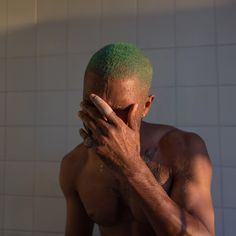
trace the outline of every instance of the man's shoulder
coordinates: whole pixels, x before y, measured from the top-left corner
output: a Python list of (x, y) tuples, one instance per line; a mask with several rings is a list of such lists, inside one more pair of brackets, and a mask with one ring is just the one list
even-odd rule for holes
[(62, 164), (73, 167), (77, 168), (78, 166), (82, 166), (86, 160), (87, 154), (87, 148), (82, 144), (84, 143), (80, 143), (66, 154), (64, 156), (61, 161)]
[(60, 167), (62, 175), (70, 181), (73, 181), (77, 176), (80, 172), (86, 162), (87, 158), (87, 148), (82, 144), (84, 143), (81, 143), (78, 145), (66, 154), (62, 159), (60, 163)]
[(168, 131), (163, 135), (158, 144), (161, 155), (165, 158), (168, 164), (179, 173), (183, 172), (184, 173), (191, 169), (192, 165), (196, 162), (196, 157), (199, 161), (206, 162), (211, 165), (211, 161), (208, 153), (206, 144), (202, 137), (198, 134), (194, 132), (191, 132), (174, 127)]
[(198, 134), (194, 132), (192, 132), (177, 128), (173, 126), (173, 128), (168, 130), (162, 137), (160, 141), (160, 144), (162, 148), (166, 147), (167, 145), (172, 147), (175, 151), (182, 151), (186, 150), (193, 151), (197, 151), (201, 152), (206, 151), (206, 145), (202, 137)]

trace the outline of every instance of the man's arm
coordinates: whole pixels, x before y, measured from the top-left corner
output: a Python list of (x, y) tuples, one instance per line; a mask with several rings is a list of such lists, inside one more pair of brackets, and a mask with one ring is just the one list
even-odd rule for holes
[(94, 224), (88, 216), (86, 212), (79, 196), (77, 192), (74, 187), (75, 173), (74, 173), (70, 158), (70, 155), (66, 155), (61, 162), (59, 179), (60, 185), (66, 200), (67, 212), (66, 219), (65, 236), (91, 236), (92, 234)]
[[(173, 164), (171, 169), (175, 172), (172, 195), (173, 199), (164, 191), (140, 156), (140, 138), (139, 127), (136, 116), (137, 112), (137, 104), (133, 104), (132, 108), (128, 114), (127, 125), (123, 122), (103, 99), (94, 94), (90, 94), (90, 98), (101, 113), (106, 116), (109, 122), (96, 118), (94, 109), (85, 107), (86, 112), (82, 111), (79, 113), (82, 120), (88, 124), (95, 135), (98, 145), (94, 148), (97, 154), (111, 161), (127, 181), (134, 193), (134, 197), (139, 198), (141, 206), (157, 235), (189, 235), (214, 236), (214, 214), (211, 197), (210, 187), (211, 183), (212, 167), (204, 142), (199, 136), (177, 130), (170, 132), (162, 138), (160, 152), (167, 150), (167, 153), (163, 155), (169, 160), (172, 158)], [(97, 125), (104, 133), (98, 132)], [(183, 198), (186, 203), (179, 203)], [(203, 174), (201, 170), (205, 170)], [(201, 205), (198, 201), (202, 201)]]
[[(140, 201), (143, 210), (147, 218), (151, 224), (157, 235), (174, 236), (172, 235), (210, 236), (214, 236), (214, 212), (212, 204), (211, 191), (211, 184), (212, 168), (210, 160), (207, 153), (206, 147), (202, 139), (198, 135), (187, 133), (183, 141), (184, 142), (176, 143), (176, 146), (183, 145), (183, 147), (179, 158), (177, 154), (173, 158), (177, 158), (178, 164), (177, 170), (175, 173), (174, 180), (170, 197), (167, 194), (156, 180), (144, 162), (137, 165), (134, 169), (134, 174), (127, 177), (127, 180), (133, 190), (134, 194)], [(164, 142), (164, 146), (172, 143)]]

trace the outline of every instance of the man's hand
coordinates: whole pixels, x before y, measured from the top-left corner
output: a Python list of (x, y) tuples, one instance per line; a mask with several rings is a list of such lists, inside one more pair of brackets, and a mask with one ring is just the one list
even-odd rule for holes
[[(89, 96), (95, 107), (81, 103), (83, 110), (79, 111), (79, 115), (85, 125), (92, 133), (91, 147), (102, 160), (111, 167), (116, 170), (124, 174), (132, 174), (132, 167), (137, 161), (141, 159), (140, 154), (140, 139), (139, 128), (137, 122), (137, 110), (138, 104), (133, 104), (128, 114), (127, 124), (125, 124), (123, 120), (119, 118), (108, 104), (101, 98), (93, 93)], [(86, 137), (89, 135), (83, 130), (80, 131), (82, 137)]]

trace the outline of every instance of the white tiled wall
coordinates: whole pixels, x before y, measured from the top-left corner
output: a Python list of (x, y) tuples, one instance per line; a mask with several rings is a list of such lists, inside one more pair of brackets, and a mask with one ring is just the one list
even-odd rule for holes
[(214, 11), (214, 0), (197, 0), (199, 1), (191, 0), (176, 0), (176, 45), (181, 47), (182, 46), (195, 46), (211, 44), (215, 42)]
[[(58, 178), (60, 161), (65, 154), (81, 141), (79, 130), (81, 123), (76, 114), (82, 97), (83, 75), (86, 64), (93, 53), (107, 43), (117, 41), (128, 41), (142, 48), (152, 61), (154, 68), (154, 77), (151, 91), (156, 97), (151, 111), (145, 120), (150, 122), (172, 124), (187, 130), (194, 131), (201, 135), (207, 144), (214, 168), (212, 187), (217, 236), (234, 236), (236, 232), (236, 195), (234, 180), (236, 176), (236, 158), (235, 154), (236, 134), (236, 19), (236, 0), (120, 0), (0, 0), (0, 236), (63, 236), (66, 212), (65, 200), (59, 187)], [(98, 235), (98, 230), (96, 225), (93, 235)]]

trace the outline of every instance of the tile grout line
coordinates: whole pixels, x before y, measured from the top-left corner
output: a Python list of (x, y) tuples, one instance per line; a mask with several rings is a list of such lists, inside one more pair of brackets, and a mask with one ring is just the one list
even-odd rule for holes
[[(65, 89), (66, 87), (65, 94), (65, 100), (66, 98), (65, 105), (66, 106), (65, 109), (66, 113), (65, 118), (65, 130), (64, 128), (65, 142), (66, 142), (65, 147), (64, 153), (68, 152), (69, 140), (69, 25), (70, 17), (69, 13), (70, 1), (68, 0), (66, 0), (65, 19), (65, 62), (64, 60), (65, 66), (65, 77), (66, 75), (65, 82)], [(63, 156), (61, 156), (59, 162), (59, 170), (57, 176), (57, 182), (60, 187), (59, 181), (59, 178), (61, 161), (63, 158)], [(59, 232), (63, 234), (64, 234), (66, 229), (65, 226), (66, 228), (65, 221), (64, 223), (63, 232)], [(65, 201), (65, 199), (63, 195), (61, 198)]]
[[(216, 44), (206, 44), (194, 45), (190, 45), (186, 46), (186, 45), (179, 46), (175, 45), (177, 46), (158, 47), (141, 47), (140, 45), (140, 49), (148, 51), (155, 50), (160, 50), (173, 49), (177, 48), (179, 49), (194, 48), (198, 48), (213, 47), (218, 46), (222, 47), (229, 46), (236, 46), (236, 43), (218, 43)], [(49, 54), (51, 53), (45, 54), (47, 53), (43, 54), (38, 53), (37, 57), (52, 57), (61, 56), (65, 56), (66, 53), (57, 53)], [(93, 49), (91, 50), (79, 51), (73, 52), (69, 52), (70, 55), (81, 55), (94, 53), (96, 51)], [(17, 55), (15, 56), (6, 56), (8, 60), (9, 59), (26, 58), (31, 58), (35, 56), (30, 55), (17, 56)], [(0, 55), (0, 59), (5, 59), (5, 57), (1, 57)]]
[[(64, 199), (64, 196), (62, 195), (42, 195), (44, 194), (40, 195), (39, 193), (38, 198), (42, 198), (55, 199)], [(33, 195), (34, 194), (6, 194), (6, 196), (23, 197), (27, 198), (31, 197), (32, 199)]]
[[(66, 76), (66, 80), (65, 78), (66, 83), (65, 88), (66, 86), (65, 94), (66, 92), (66, 106), (65, 111), (66, 109), (66, 115), (65, 119), (66, 119), (65, 131), (66, 139), (65, 138), (66, 142), (65, 148), (66, 146), (66, 152), (67, 152), (69, 144), (69, 22), (70, 18), (69, 13), (69, 8), (70, 4), (69, 0), (67, 0), (66, 3), (66, 24), (65, 37), (66, 49), (65, 47), (66, 53), (65, 58)], [(62, 156), (61, 159), (63, 158)]]
[[(79, 123), (78, 122), (78, 126), (77, 124), (72, 124), (72, 123), (68, 125), (62, 124), (54, 125), (56, 124), (50, 124), (36, 125), (35, 127), (36, 127), (45, 128), (60, 128), (67, 127), (67, 126), (71, 128), (79, 128), (83, 125)], [(201, 128), (205, 127), (208, 128), (217, 128), (218, 126), (217, 124), (204, 124), (188, 123), (190, 124), (184, 123), (179, 123), (178, 127), (179, 126), (186, 128), (194, 128), (192, 127)], [(12, 124), (14, 125), (9, 125), (3, 126), (5, 125), (0, 125), (0, 128), (34, 128), (34, 125), (24, 125)], [(227, 124), (223, 125), (224, 124), (220, 125), (219, 126), (219, 127), (224, 128), (230, 127), (235, 128), (236, 126), (236, 125)]]
[[(64, 88), (66, 89), (39, 89), (31, 90), (33, 89), (21, 90), (6, 90), (5, 93), (27, 93), (31, 92), (38, 93), (51, 93), (49, 92), (56, 93), (63, 92), (67, 91), (72, 92), (76, 91), (81, 92), (81, 88), (72, 88), (68, 89)], [(181, 88), (207, 88), (216, 87), (219, 85), (217, 84), (200, 84), (198, 85), (161, 85), (153, 87), (152, 87), (153, 89), (168, 88), (176, 88), (174, 87)], [(233, 84), (222, 84), (218, 87), (236, 87), (236, 84), (235, 84), (231, 83)]]
[[(4, 231), (4, 236), (5, 236), (5, 233), (8, 232), (15, 232), (19, 233), (17, 232), (24, 233), (31, 233), (33, 232), (32, 231), (21, 229), (16, 229), (6, 228)], [(47, 234), (47, 233), (51, 234), (55, 234), (55, 236), (63, 236), (60, 231), (50, 231), (36, 230), (38, 231), (34, 231), (33, 233), (38, 233)]]
[(136, 45), (137, 46), (138, 46), (138, 42), (139, 32), (139, 0), (136, 0), (136, 13), (135, 17), (136, 23), (136, 33), (135, 31), (136, 35), (136, 43), (135, 41)]
[[(236, 125), (226, 124), (216, 125), (218, 124), (207, 124), (185, 123), (179, 123), (178, 125), (186, 128), (199, 127), (197, 128), (208, 127), (206, 128), (214, 127), (218, 127), (218, 126), (222, 128), (223, 127), (230, 127), (235, 128), (236, 126)], [(43, 124), (35, 125), (35, 127), (48, 128), (56, 128), (71, 127), (77, 127), (77, 128), (82, 126), (83, 125), (79, 123), (77, 124), (72, 124), (72, 123), (67, 125), (65, 124)], [(9, 125), (0, 125), (0, 128), (34, 128), (34, 125), (30, 124), (31, 125), (24, 125), (13, 124)]]
[[(38, 197), (38, 198), (43, 199), (51, 199), (64, 200), (64, 196), (62, 195), (44, 195), (39, 194)], [(31, 194), (6, 194), (6, 196), (15, 197), (27, 198), (31, 198), (34, 196)], [(236, 206), (218, 206), (220, 205), (213, 207), (215, 208), (220, 209), (224, 210), (222, 209), (227, 209), (236, 210)], [(236, 168), (231, 168), (234, 169)]]
[(35, 13), (34, 11), (35, 21), (35, 60), (35, 69), (34, 73), (35, 77), (34, 83), (35, 89), (36, 90), (34, 93), (34, 123), (33, 127), (34, 135), (34, 147), (33, 166), (33, 183), (32, 210), (32, 231), (34, 235), (35, 221), (35, 203), (36, 183), (36, 168), (37, 148), (36, 149), (37, 141), (37, 128), (36, 124), (37, 116), (37, 102), (38, 96), (37, 89), (39, 84), (38, 71), (38, 60), (37, 56), (38, 48), (38, 1), (36, 0), (34, 2), (35, 6), (34, 7)]
[[(220, 90), (219, 85), (220, 87), (219, 68), (218, 54), (217, 37), (217, 18), (216, 14), (217, 14), (216, 6), (216, 2), (217, 1), (213, 0), (213, 4), (214, 24), (214, 31), (215, 45), (216, 45), (214, 49), (215, 49), (215, 60), (216, 66), (217, 86), (217, 103), (218, 109), (217, 107), (218, 126), (217, 131), (218, 129), (218, 136), (219, 150), (219, 154), (220, 168), (219, 166), (220, 172), (220, 179), (221, 189), (220, 187), (221, 194), (220, 192), (221, 200), (220, 198), (221, 207), (222, 207), (220, 212), (222, 221), (222, 232), (223, 236), (225, 234), (224, 223), (224, 213), (223, 215), (224, 209), (224, 205), (223, 196), (224, 198), (223, 191), (223, 170), (222, 163), (223, 165), (222, 158), (222, 152), (221, 133), (221, 115), (220, 96)], [(216, 230), (216, 225), (215, 228)]]
[[(4, 133), (4, 156), (3, 175), (3, 210), (2, 214), (3, 218), (2, 226), (3, 230), (5, 229), (5, 225), (6, 207), (6, 195), (5, 191), (6, 187), (6, 155), (7, 151), (6, 147), (7, 147), (6, 143), (7, 139), (7, 130), (6, 126), (7, 122), (7, 95), (6, 91), (7, 83), (7, 59), (8, 35), (8, 1), (6, 0), (6, 9), (5, 7), (6, 13), (6, 20), (5, 43), (5, 48), (4, 52), (5, 56), (5, 76), (4, 81), (5, 79), (4, 90), (4, 99), (5, 97), (4, 106), (5, 104), (4, 111), (4, 126), (5, 124)], [(5, 234), (4, 231), (3, 233)]]
[[(12, 162), (19, 163), (28, 163), (32, 162), (32, 163), (35, 161), (31, 160), (26, 160), (28, 159), (22, 160), (13, 159), (9, 160), (6, 160), (7, 163), (14, 163)], [(40, 160), (42, 161), (37, 161), (37, 163), (51, 163), (49, 164), (55, 163), (60, 164), (60, 161), (62, 160)], [(223, 168), (234, 169), (236, 168), (236, 166), (228, 165), (213, 164), (214, 167), (219, 167), (219, 169), (222, 165)]]
[[(99, 43), (100, 46), (98, 47), (102, 47), (103, 45), (103, 0), (100, 0), (100, 12), (99, 19), (100, 23), (99, 24), (100, 31), (99, 38), (100, 42)], [(89, 52), (89, 49), (86, 53), (95, 53), (96, 50), (94, 50), (96, 49), (92, 50)]]
[(178, 97), (177, 76), (177, 30), (176, 26), (177, 10), (177, 5), (176, 0), (174, 0), (174, 85), (173, 85), (175, 89), (175, 107), (175, 126), (179, 127), (177, 126), (179, 125), (178, 118), (178, 108), (177, 110), (178, 103), (177, 101)]
[[(104, 11), (103, 13), (103, 0), (100, 0), (100, 24), (99, 28), (100, 26), (100, 31), (99, 40), (100, 40), (99, 44), (101, 47), (105, 46), (103, 42), (103, 26), (104, 28), (103, 23), (103, 19), (104, 21), (103, 15)], [(93, 50), (94, 52), (97, 50)]]

